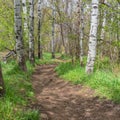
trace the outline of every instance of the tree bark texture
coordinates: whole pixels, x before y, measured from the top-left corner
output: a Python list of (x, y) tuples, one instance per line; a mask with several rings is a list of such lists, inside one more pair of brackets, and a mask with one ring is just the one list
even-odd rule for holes
[(29, 18), (29, 59), (32, 64), (34, 64), (35, 60), (34, 53), (34, 0), (29, 0), (30, 9)]
[(21, 10), (22, 12), (21, 7), (21, 0), (14, 0), (14, 15), (15, 25), (15, 29), (16, 43), (16, 49), (17, 55), (18, 63), (20, 67), (23, 71), (26, 71), (26, 66), (25, 62), (24, 49), (23, 36), (22, 27), (22, 23)]
[(96, 55), (96, 51), (97, 39), (97, 35), (98, 21), (98, 17), (99, 11), (98, 10), (99, 0), (92, 0), (92, 4), (91, 19), (90, 33), (89, 42), (89, 46), (88, 55), (86, 68), (86, 72), (89, 74), (93, 72), (95, 59)]
[(42, 5), (40, 4), (42, 4), (42, 0), (38, 0), (38, 58), (41, 59), (42, 57), (42, 51), (41, 38), (41, 24), (42, 14), (41, 9)]
[(54, 0), (51, 2), (53, 2), (52, 9), (52, 18), (53, 16), (52, 23), (52, 34), (51, 47), (52, 57), (54, 60), (55, 56), (55, 51), (54, 46), (55, 42), (54, 44), (55, 40), (55, 13)]

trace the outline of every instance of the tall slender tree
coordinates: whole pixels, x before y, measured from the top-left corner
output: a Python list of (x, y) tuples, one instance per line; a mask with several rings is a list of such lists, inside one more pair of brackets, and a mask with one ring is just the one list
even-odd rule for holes
[[(117, 25), (118, 23), (117, 34), (118, 44), (120, 44), (120, 15), (118, 13), (118, 17), (117, 20), (118, 18), (118, 22)], [(118, 46), (118, 63), (120, 63), (120, 46)], [(117, 8), (119, 12), (120, 10), (120, 0), (118, 0), (118, 8)]]
[(22, 7), (23, 15), (22, 13), (23, 19), (23, 23), (24, 21), (23, 26), (24, 28), (23, 35), (25, 46), (25, 53), (26, 51), (25, 58), (26, 56), (28, 60), (29, 46), (29, 41), (28, 43), (29, 39), (28, 40), (29, 36), (28, 25), (28, 19), (29, 21), (28, 16), (28, 9), (27, 0), (22, 0)]
[[(27, 4), (26, 0), (22, 0), (22, 6), (23, 12), (24, 24), (24, 31), (27, 32), (29, 31), (25, 31), (28, 29), (28, 21), (27, 17), (28, 19), (27, 15), (28, 11), (27, 13)], [(27, 34), (27, 33), (26, 32), (26, 34)], [(27, 35), (27, 37), (28, 37), (28, 36)]]
[(42, 57), (42, 50), (41, 37), (41, 24), (42, 14), (41, 10), (42, 4), (42, 0), (38, 0), (38, 58), (41, 59)]
[(80, 20), (81, 18), (80, 31), (80, 62), (82, 67), (83, 63), (83, 53), (84, 55), (83, 51), (83, 47), (84, 33), (84, 2), (81, 0), (81, 5), (80, 3), (81, 7), (80, 6), (81, 10), (81, 15)]
[[(104, 40), (105, 35), (105, 31), (106, 19), (106, 10), (104, 10), (103, 15), (102, 25), (101, 34), (100, 36), (101, 40)], [(107, 3), (107, 0), (104, 0), (104, 3)]]
[(97, 33), (98, 23), (98, 19), (99, 9), (98, 11), (99, 0), (92, 0), (92, 4), (91, 19), (90, 33), (89, 42), (89, 48), (87, 62), (86, 68), (86, 72), (89, 74), (93, 72), (95, 59), (96, 55), (96, 51), (97, 39)]
[(15, 29), (16, 43), (16, 50), (17, 54), (18, 62), (19, 65), (22, 70), (26, 71), (26, 66), (25, 62), (24, 49), (23, 39), (22, 24), (21, 9), (21, 0), (14, 0), (14, 12), (15, 26), (14, 25)]
[(56, 5), (56, 9), (58, 13), (59, 17), (60, 25), (60, 32), (62, 41), (65, 54), (67, 54), (66, 43), (64, 37), (64, 27), (62, 21), (63, 23), (62, 11), (60, 7), (61, 5), (62, 7), (63, 0), (62, 2), (58, 0), (56, 0), (57, 4)]
[(54, 42), (55, 38), (55, 13), (54, 0), (52, 0), (52, 4), (53, 2), (52, 7), (52, 18), (53, 16), (52, 21), (52, 34), (51, 47), (52, 57), (54, 60), (55, 56), (55, 52), (54, 45), (55, 40)]
[(32, 64), (34, 64), (35, 60), (34, 53), (34, 0), (29, 0), (30, 9), (29, 16), (29, 59)]
[(84, 32), (84, 10), (83, 6), (84, 8), (83, 4), (84, 5), (82, 0), (78, 0), (78, 14), (79, 28), (79, 37), (80, 51), (80, 56), (79, 54), (80, 58), (80, 63), (82, 67), (83, 64), (83, 46)]
[(0, 97), (4, 95), (5, 91), (3, 78), (2, 73), (1, 62), (0, 65)]

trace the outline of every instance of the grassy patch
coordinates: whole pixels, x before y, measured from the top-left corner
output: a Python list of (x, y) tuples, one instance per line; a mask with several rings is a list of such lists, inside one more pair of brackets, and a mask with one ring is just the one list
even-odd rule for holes
[(36, 60), (36, 64), (42, 64), (40, 65), (45, 64), (53, 64), (58, 63), (63, 61), (61, 60), (67, 60), (68, 58), (69, 57), (64, 57), (66, 56), (59, 54), (61, 53), (56, 53), (55, 56), (57, 58), (53, 59), (52, 58), (51, 53), (43, 53), (43, 57), (40, 61), (37, 57)]
[[(27, 68), (27, 72), (24, 72), (20, 70), (16, 62), (14, 61), (10, 61), (6, 64), (2, 63), (3, 73), (3, 77), (4, 77), (6, 93), (4, 97), (2, 98), (0, 98), (0, 120), (39, 120), (39, 112), (35, 110), (26, 110), (26, 106), (30, 103), (27, 102), (31, 99), (34, 100), (34, 95), (31, 82), (30, 79), (32, 74), (34, 70), (34, 68), (30, 63), (29, 61), (26, 62)], [(43, 55), (43, 59), (40, 60), (36, 58), (35, 61), (35, 63), (39, 65), (42, 64), (51, 64), (60, 62), (56, 59), (51, 59), (51, 54), (49, 53), (44, 53)], [(62, 56), (58, 53), (56, 53), (56, 58), (60, 56)], [(64, 57), (63, 55), (61, 59), (66, 59), (65, 55)]]
[(100, 95), (102, 97), (106, 97), (106, 98), (114, 100), (115, 102), (119, 102), (120, 104), (120, 72), (117, 73), (117, 75), (112, 72), (112, 70), (104, 69), (96, 69), (94, 73), (90, 75), (87, 75), (85, 72), (85, 68), (80, 67), (79, 63), (74, 64), (74, 65), (71, 63), (61, 63), (56, 69), (56, 70), (61, 77), (74, 83), (75, 84), (83, 84), (89, 86), (94, 89), (96, 90), (97, 95)]
[(2, 64), (3, 71), (3, 75), (5, 83), (6, 93), (4, 97), (0, 99), (0, 120), (38, 120), (38, 115), (39, 117), (38, 111), (34, 110), (25, 110), (26, 108), (24, 107), (28, 105), (28, 99), (32, 99), (34, 98), (34, 94), (32, 89), (32, 85), (30, 79), (31, 76), (34, 69), (34, 68), (29, 62), (29, 61), (26, 63), (28, 71), (26, 73), (20, 70), (16, 62), (15, 61), (11, 61), (6, 64)]

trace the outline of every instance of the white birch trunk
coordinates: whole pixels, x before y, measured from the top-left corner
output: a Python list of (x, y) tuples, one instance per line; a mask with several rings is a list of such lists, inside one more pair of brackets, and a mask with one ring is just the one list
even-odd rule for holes
[(101, 40), (104, 40), (105, 34), (105, 28), (104, 30), (106, 23), (106, 12), (104, 12), (104, 17), (102, 23), (102, 25), (101, 36), (100, 35)]
[(34, 56), (34, 0), (29, 0), (30, 9), (29, 18), (29, 59), (32, 64), (34, 64), (35, 59)]
[(84, 9), (83, 2), (81, 2), (81, 22), (80, 26), (81, 30), (80, 35), (80, 62), (82, 66), (83, 64), (83, 47), (84, 33)]
[(25, 59), (24, 52), (23, 37), (22, 28), (22, 24), (21, 9), (21, 0), (14, 0), (14, 13), (15, 27), (14, 25), (15, 29), (16, 43), (16, 49), (17, 55), (18, 63), (21, 69), (25, 71), (26, 70)]
[[(24, 24), (24, 30), (25, 32), (28, 28), (27, 13), (27, 9), (26, 0), (22, 0), (22, 6), (23, 12)], [(28, 31), (27, 30), (27, 32), (28, 32)]]
[[(106, 21), (106, 11), (104, 11), (103, 15), (104, 13), (103, 17), (102, 26), (101, 33), (101, 37), (100, 35), (101, 40), (104, 40), (105, 35), (105, 31)], [(104, 3), (107, 3), (107, 0), (105, 0)]]
[(80, 22), (78, 23), (80, 24), (79, 29), (79, 37), (80, 51), (80, 56), (79, 54), (80, 58), (80, 63), (82, 67), (83, 63), (83, 46), (84, 32), (84, 12), (83, 1), (82, 0), (78, 0), (78, 12), (79, 16), (78, 14), (79, 18), (78, 18)]
[(42, 14), (41, 9), (42, 5), (40, 4), (42, 4), (42, 0), (38, 0), (38, 58), (41, 59), (42, 57), (42, 51), (41, 38), (41, 24)]
[(89, 44), (89, 48), (87, 62), (86, 68), (86, 72), (89, 74), (93, 72), (95, 59), (96, 55), (96, 51), (97, 39), (97, 35), (98, 21), (98, 17), (99, 11), (98, 10), (99, 0), (92, 0), (92, 4), (91, 19), (90, 33)]
[(23, 15), (22, 13), (23, 17), (23, 20), (24, 24), (23, 22), (24, 32), (23, 31), (24, 35), (22, 36), (24, 36), (25, 50), (26, 54), (25, 52), (26, 56), (24, 56), (28, 58), (29, 49), (28, 45), (29, 47), (28, 42), (29, 44), (28, 40), (29, 42), (28, 37), (29, 37), (28, 24), (28, 13), (27, 4), (27, 0), (22, 0), (22, 5)]

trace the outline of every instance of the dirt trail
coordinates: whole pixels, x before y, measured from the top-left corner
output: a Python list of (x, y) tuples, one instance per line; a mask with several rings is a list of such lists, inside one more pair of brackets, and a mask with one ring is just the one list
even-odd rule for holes
[(40, 120), (120, 120), (120, 105), (115, 104), (110, 101), (105, 100), (101, 100), (97, 97), (94, 96), (94, 91), (88, 88), (84, 87), (80, 85), (72, 85), (72, 84), (61, 79), (58, 76), (55, 72), (54, 69), (56, 65), (41, 65), (43, 66), (38, 66), (34, 74), (33, 73), (32, 81), (34, 90), (36, 97), (36, 101), (33, 105), (32, 107), (36, 109), (40, 110), (41, 115), (42, 119)]

